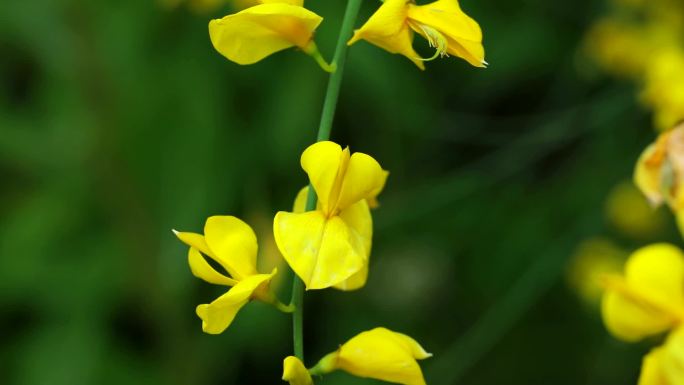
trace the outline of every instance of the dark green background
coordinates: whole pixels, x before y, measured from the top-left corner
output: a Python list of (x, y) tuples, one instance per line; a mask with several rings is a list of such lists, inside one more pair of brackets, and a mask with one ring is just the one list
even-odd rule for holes
[[(192, 277), (186, 264), (186, 248), (172, 236), (171, 228), (200, 232), (207, 215), (232, 214), (249, 220), (265, 244), (274, 212), (287, 209), (306, 178), (299, 166), (299, 153), (314, 140), (327, 78), (311, 59), (291, 49), (246, 68), (230, 63), (212, 49), (207, 34), (207, 20), (229, 13), (228, 7), (209, 14), (195, 14), (184, 8), (168, 10), (151, 1), (1, 0), (0, 9), (0, 384), (279, 384), (282, 359), (291, 352), (290, 318), (263, 304), (249, 304), (224, 335), (203, 335), (193, 307), (215, 299), (223, 290)], [(649, 113), (638, 106), (635, 86), (603, 75), (580, 50), (585, 30), (606, 10), (603, 0), (559, 1), (462, 0), (462, 7), (483, 26), (489, 68), (483, 71), (454, 58), (429, 62), (421, 73), (410, 61), (361, 42), (351, 48), (332, 139), (374, 156), (392, 174), (374, 217), (376, 231), (369, 284), (360, 292), (344, 293), (330, 290), (306, 293), (306, 349), (308, 365), (358, 332), (381, 325), (412, 335), (436, 356), (422, 363), (428, 384), (635, 384), (642, 355), (650, 345), (627, 345), (608, 337), (595, 310), (587, 309), (563, 281), (565, 265), (580, 241), (597, 234), (612, 237), (630, 249), (644, 243), (621, 237), (604, 219), (604, 199), (614, 184), (629, 177), (639, 151), (654, 138)], [(316, 37), (324, 56), (331, 57), (345, 2), (309, 0), (306, 5), (326, 18)], [(316, 382), (322, 384), (376, 384), (339, 373)], [(369, 0), (364, 4), (357, 27), (379, 4)], [(677, 240), (674, 227), (656, 240)], [(417, 38), (417, 49), (430, 56), (426, 42)], [(288, 299), (288, 276), (279, 290)]]

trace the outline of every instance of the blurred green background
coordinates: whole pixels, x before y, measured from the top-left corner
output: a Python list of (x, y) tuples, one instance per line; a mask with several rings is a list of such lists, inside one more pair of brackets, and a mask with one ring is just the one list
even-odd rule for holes
[[(192, 12), (185, 6), (169, 9), (151, 1), (6, 0), (0, 1), (0, 368), (1, 384), (279, 384), (282, 359), (291, 352), (290, 317), (262, 304), (249, 304), (222, 336), (203, 335), (194, 307), (218, 297), (223, 289), (194, 279), (187, 266), (186, 249), (169, 230), (201, 231), (206, 216), (235, 214), (254, 226), (260, 239), (262, 263), (273, 266), (279, 258), (269, 233), (274, 211), (289, 209), (297, 190), (307, 182), (298, 162), (301, 151), (314, 140), (327, 78), (311, 59), (291, 49), (246, 68), (228, 62), (210, 47), (206, 22), (230, 12), (230, 5), (207, 13)], [(374, 217), (376, 232), (369, 285), (357, 292), (307, 292), (305, 313), (306, 349), (308, 365), (358, 332), (382, 325), (413, 336), (436, 356), (421, 363), (429, 384), (636, 384), (640, 361), (649, 345), (625, 345), (606, 335), (596, 308), (583, 302), (565, 281), (565, 270), (579, 242), (598, 235), (613, 239), (628, 250), (653, 240), (678, 242), (673, 224), (655, 236), (631, 237), (617, 230), (605, 216), (605, 200), (614, 185), (628, 178), (639, 152), (654, 137), (649, 114), (638, 105), (635, 86), (603, 75), (581, 51), (584, 32), (607, 8), (603, 0), (549, 1), (462, 0), (462, 7), (483, 26), (489, 69), (476, 69), (455, 58), (432, 61), (422, 73), (408, 60), (361, 42), (351, 48), (332, 139), (374, 156), (392, 174)], [(345, 2), (309, 0), (307, 6), (326, 18), (316, 37), (324, 56), (331, 57)], [(337, 372), (317, 384), (377, 384)], [(290, 272), (283, 275), (278, 288), (282, 299), (289, 298)], [(366, 0), (357, 27), (379, 4)], [(420, 51), (429, 54), (426, 42), (416, 39)]]

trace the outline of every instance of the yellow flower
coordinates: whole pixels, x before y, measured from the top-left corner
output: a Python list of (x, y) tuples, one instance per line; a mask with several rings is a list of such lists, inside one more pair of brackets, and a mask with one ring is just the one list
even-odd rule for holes
[(666, 202), (676, 215), (680, 226), (680, 230), (684, 230), (684, 189), (681, 185), (684, 181), (684, 123), (677, 127), (660, 135), (657, 140), (643, 151), (637, 162), (634, 174), (634, 182), (654, 207)]
[(668, 129), (684, 120), (684, 51), (678, 46), (673, 46), (663, 50), (653, 57), (646, 69), (645, 78), (645, 88), (642, 94), (642, 100), (654, 109), (656, 127), (662, 130)]
[[(301, 166), (307, 173), (318, 198), (317, 210), (303, 212), (304, 193), (300, 192), (299, 203), (295, 203), (295, 212), (277, 212), (273, 225), (276, 244), (293, 271), (302, 279), (308, 289), (321, 289), (333, 286), (348, 290), (363, 286), (372, 240), (372, 221), (368, 201), (375, 199), (385, 182), (387, 174), (374, 158), (362, 153), (351, 154), (348, 148), (343, 149), (333, 142), (326, 141), (310, 145), (301, 156)], [(363, 276), (352, 278), (353, 282), (344, 282), (360, 271)]]
[(680, 385), (684, 383), (684, 328), (680, 328), (668, 336), (664, 346), (652, 350), (644, 359), (638, 385)]
[(408, 385), (426, 385), (421, 369), (416, 360), (421, 360), (433, 356), (422, 348), (418, 342), (406, 335), (380, 327), (359, 334), (345, 343), (336, 351), (327, 355), (310, 371), (314, 374), (325, 374), (339, 369), (359, 377), (371, 378), (394, 383)]
[[(360, 29), (356, 30), (354, 35), (348, 43), (350, 45), (362, 39), (390, 52), (403, 55), (415, 63), (419, 68), (424, 69), (423, 61), (433, 59), (439, 56), (454, 55), (464, 59), (474, 66), (484, 68), (487, 64), (484, 58), (484, 49), (482, 45), (482, 33), (478, 23), (462, 11), (457, 0), (438, 0), (432, 3), (424, 5), (416, 5), (413, 0), (386, 0), (380, 7)], [(414, 32), (426, 38), (431, 47), (436, 48), (436, 53), (432, 58), (426, 59), (421, 58), (412, 47)]]
[[(269, 284), (276, 272), (276, 268), (269, 274), (258, 274), (256, 267), (257, 245), (256, 236), (250, 227), (238, 218), (231, 216), (212, 216), (207, 219), (204, 229), (204, 235), (195, 233), (174, 231), (175, 235), (183, 242), (189, 246), (188, 261), (193, 275), (209, 283), (231, 287), (227, 292), (209, 304), (202, 304), (196, 307), (196, 313), (202, 320), (202, 328), (204, 332), (211, 334), (218, 334), (223, 332), (230, 324), (239, 310), (253, 298), (276, 305), (280, 305), (269, 288)], [(230, 277), (215, 270), (207, 261), (204, 256), (210, 258), (221, 266), (228, 273)]]
[(643, 197), (638, 188), (630, 181), (626, 181), (620, 183), (613, 188), (606, 201), (605, 210), (606, 215), (611, 224), (623, 233), (633, 238), (640, 239), (651, 237), (658, 234), (662, 234), (666, 227), (667, 223), (667, 219), (663, 210), (654, 210)]
[(607, 274), (620, 272), (624, 260), (626, 256), (626, 252), (609, 240), (601, 238), (594, 238), (585, 241), (580, 244), (574, 254), (569, 265), (566, 278), (569, 285), (576, 291), (580, 298), (593, 308), (597, 308), (603, 293), (602, 278)]
[(301, 6), (302, 1), (262, 1), (263, 4), (256, 5), (234, 14), (226, 16), (221, 19), (210, 20), (209, 27), (210, 38), (215, 49), (225, 57), (233, 62), (244, 65), (255, 63), (272, 54), (291, 47), (297, 47), (313, 57), (320, 62), (322, 60), (313, 39), (314, 32), (323, 18)]
[(283, 366), (283, 373), (282, 380), (287, 381), (292, 385), (313, 385), (312, 379), (308, 371), (302, 362), (296, 357), (289, 356), (284, 359)]
[(624, 276), (607, 276), (604, 283), (606, 290), (602, 303), (602, 315), (607, 328), (616, 337), (626, 341), (635, 341), (670, 330), (684, 320), (684, 255), (680, 249), (670, 244), (660, 243), (644, 247), (631, 254), (625, 266)]

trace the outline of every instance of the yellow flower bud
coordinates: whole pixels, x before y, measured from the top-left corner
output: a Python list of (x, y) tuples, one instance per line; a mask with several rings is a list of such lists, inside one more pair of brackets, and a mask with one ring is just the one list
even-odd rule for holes
[(371, 378), (394, 383), (408, 385), (426, 385), (421, 369), (416, 360), (424, 359), (433, 356), (428, 353), (411, 337), (379, 327), (359, 334), (345, 343), (336, 351), (325, 356), (310, 372), (320, 374), (328, 373), (335, 370), (342, 370), (359, 377)]
[(309, 373), (303, 363), (296, 357), (292, 356), (289, 356), (284, 359), (283, 366), (283, 373), (282, 380), (287, 381), (292, 385), (313, 385), (312, 379)]

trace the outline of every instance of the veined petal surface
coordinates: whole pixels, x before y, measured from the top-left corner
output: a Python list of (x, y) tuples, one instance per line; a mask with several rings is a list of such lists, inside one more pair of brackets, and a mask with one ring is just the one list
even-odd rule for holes
[(290, 266), (306, 285), (307, 289), (322, 289), (338, 284), (360, 270), (367, 261), (363, 239), (339, 217), (326, 218), (319, 210), (303, 213), (278, 212), (274, 220), (274, 236), (279, 249)]

